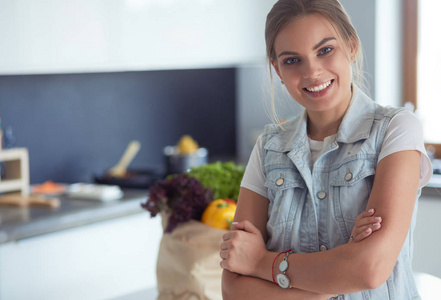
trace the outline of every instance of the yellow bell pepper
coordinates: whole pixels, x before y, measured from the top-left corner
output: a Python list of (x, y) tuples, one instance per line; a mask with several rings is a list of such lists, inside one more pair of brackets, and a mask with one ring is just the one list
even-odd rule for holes
[(236, 204), (233, 200), (229, 199), (219, 199), (211, 201), (204, 211), (202, 215), (201, 221), (205, 224), (212, 227), (220, 229), (229, 229), (233, 220), (236, 210)]

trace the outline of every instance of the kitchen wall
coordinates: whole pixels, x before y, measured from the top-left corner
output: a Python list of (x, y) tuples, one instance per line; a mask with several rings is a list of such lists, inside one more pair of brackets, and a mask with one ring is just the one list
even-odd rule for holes
[[(267, 113), (269, 100), (269, 79), (264, 56), (265, 51), (263, 35), (265, 16), (276, 0), (247, 0), (243, 1), (189, 0), (182, 1), (170, 0), (116, 0), (109, 3), (101, 0), (72, 2), (66, 0), (48, 3), (44, 0), (37, 0), (31, 3), (25, 0), (9, 1), (0, 0), (0, 34), (5, 46), (0, 48), (0, 74), (43, 74), (78, 73), (103, 71), (114, 72), (139, 70), (202, 69), (233, 68), (237, 70), (235, 86), (237, 147), (235, 151), (240, 161), (246, 161), (257, 135), (270, 120)], [(378, 64), (400, 56), (396, 46), (390, 51), (378, 51), (376, 46), (381, 35), (385, 41), (389, 36), (396, 36), (397, 26), (386, 26), (390, 24), (397, 24), (399, 7), (398, 0), (390, 0), (387, 5), (380, 1), (342, 0), (343, 5), (349, 14), (362, 40), (366, 60), (365, 65), (371, 94), (383, 103), (392, 103), (398, 99), (400, 87), (396, 84), (399, 80), (399, 70), (388, 65), (388, 76), (377, 80), (384, 73), (385, 64)], [(299, 108), (295, 106), (286, 116), (296, 114)], [(5, 112), (0, 111), (1, 115), (6, 118)], [(124, 140), (118, 144), (125, 144)]]
[(93, 0), (68, 1), (24, 0), (12, 1), (0, 0), (0, 75), (0, 113), (3, 127), (12, 125), (17, 141), (17, 146), (29, 147), (31, 182), (36, 183), (51, 179), (63, 182), (90, 181), (92, 174), (102, 172), (117, 162), (129, 141), (136, 138), (142, 142), (142, 148), (132, 165), (139, 168), (162, 167), (162, 150), (165, 145), (174, 144), (182, 134), (191, 134), (202, 145), (209, 149), (211, 157), (235, 157), (236, 151), (236, 94), (235, 72), (238, 66), (245, 63), (261, 63), (264, 59), (264, 46), (263, 33), (266, 14), (275, 1), (235, 0), (118, 0), (111, 1)]
[(0, 76), (0, 111), (3, 129), (11, 125), (17, 141), (16, 146), (28, 148), (30, 157), (30, 173), (31, 183), (40, 183), (47, 180), (70, 183), (79, 181), (89, 182), (94, 174), (99, 174), (117, 163), (130, 140), (136, 139), (141, 142), (141, 149), (132, 164), (133, 168), (163, 168), (162, 148), (167, 145), (175, 145), (182, 134), (191, 134), (201, 146), (208, 148), (210, 156), (234, 157), (236, 148), (235, 117), (235, 68), (215, 69), (176, 70), (99, 73), (30, 75)]

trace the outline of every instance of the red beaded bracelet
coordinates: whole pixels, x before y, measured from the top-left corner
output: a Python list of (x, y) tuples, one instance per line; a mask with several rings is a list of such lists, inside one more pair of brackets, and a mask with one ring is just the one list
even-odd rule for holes
[(272, 266), (272, 277), (274, 284), (278, 285), (278, 284), (275, 280), (274, 272), (274, 268), (275, 262), (280, 255), (292, 251), (292, 249), (289, 249), (289, 250), (282, 252), (278, 253), (273, 261)]

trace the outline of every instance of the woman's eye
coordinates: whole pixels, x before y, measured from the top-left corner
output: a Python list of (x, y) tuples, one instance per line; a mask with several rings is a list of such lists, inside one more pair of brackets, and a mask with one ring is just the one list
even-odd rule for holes
[(300, 61), (299, 60), (298, 58), (289, 58), (285, 60), (284, 59), (284, 64), (286, 64), (291, 65), (296, 63)]
[(332, 51), (334, 49), (330, 47), (325, 47), (319, 50), (319, 54), (322, 55), (326, 54)]

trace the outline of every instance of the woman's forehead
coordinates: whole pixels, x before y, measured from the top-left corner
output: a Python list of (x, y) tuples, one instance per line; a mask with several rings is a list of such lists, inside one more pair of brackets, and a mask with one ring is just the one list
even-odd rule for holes
[(310, 14), (293, 20), (291, 21), (281, 28), (276, 37), (274, 46), (276, 51), (297, 51), (293, 48), (299, 48), (299, 50), (303, 48), (311, 48), (323, 39), (332, 37), (338, 40), (339, 36), (331, 22), (323, 16), (319, 14)]

